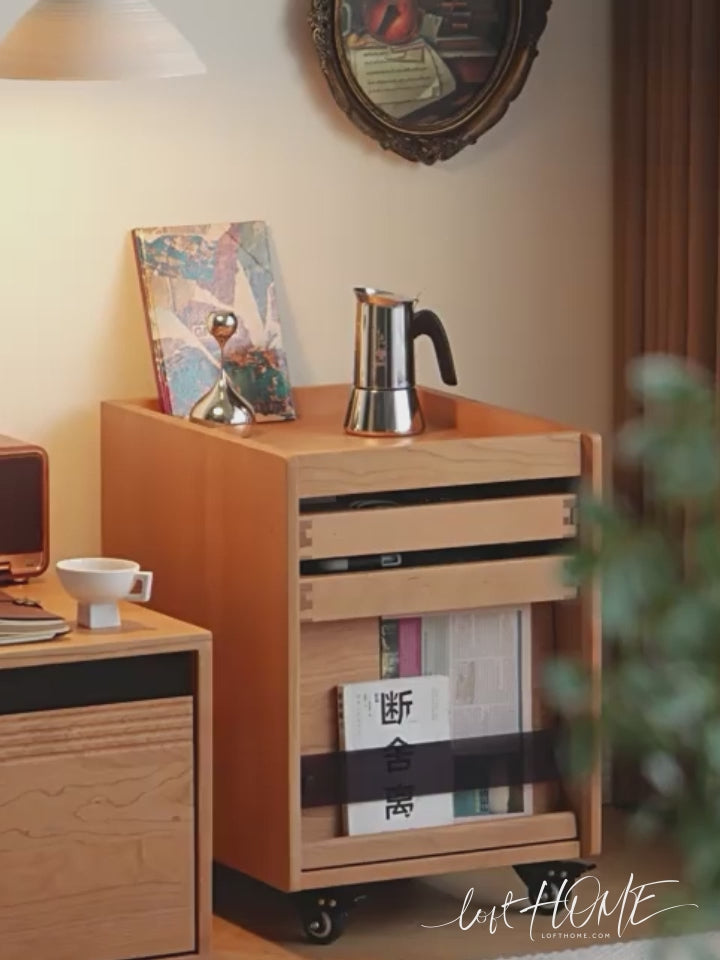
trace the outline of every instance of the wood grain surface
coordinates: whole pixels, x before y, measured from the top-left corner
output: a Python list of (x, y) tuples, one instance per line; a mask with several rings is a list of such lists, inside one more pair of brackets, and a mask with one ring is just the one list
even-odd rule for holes
[[(3, 960), (110, 960), (191, 952), (195, 950), (195, 826), (192, 699), (183, 698), (158, 705), (135, 703), (109, 709), (92, 708), (0, 718), (0, 924)], [(160, 734), (152, 734), (153, 720)]]
[(307, 870), (413, 858), (437, 856), (468, 851), (497, 849), (501, 847), (522, 846), (577, 838), (577, 825), (575, 815), (569, 811), (539, 815), (485, 819), (434, 827), (339, 838), (305, 845), (303, 851), (303, 869)]
[(485, 850), (468, 850), (452, 854), (385, 861), (304, 871), (302, 877), (303, 889), (310, 889), (334, 885), (371, 883), (393, 879), (428, 876), (474, 870), (480, 870), (549, 860), (576, 859), (580, 854), (580, 844), (575, 840), (524, 846), (516, 846)]
[[(177, 652), (194, 658), (194, 695), (0, 715), (0, 957), (4, 960), (112, 960), (152, 956), (209, 957), (211, 927), (211, 708), (211, 648), (209, 631), (173, 619), (142, 606), (122, 603), (122, 627), (110, 631), (89, 631), (76, 628), (56, 641), (0, 648), (0, 667), (10, 682), (15, 668), (23, 668), (26, 687), (34, 667), (41, 667), (45, 685), (49, 675), (100, 661), (106, 674), (115, 659), (134, 666), (143, 679), (143, 665), (166, 653), (169, 665)], [(75, 605), (52, 574), (10, 590), (13, 595), (35, 599), (72, 621)]]
[[(297, 504), (293, 497), (288, 462), (249, 440), (245, 443), (223, 430), (201, 427), (178, 418), (133, 409), (127, 404), (104, 404), (102, 414), (103, 549), (108, 555), (131, 556), (156, 574), (151, 606), (175, 617), (201, 624), (213, 633), (214, 766), (217, 772), (214, 793), (214, 853), (217, 860), (281, 888), (289, 888), (298, 872), (300, 831), (298, 643), (296, 546), (288, 531), (297, 529)], [(167, 484), (168, 475), (179, 481)]]
[(563, 558), (556, 556), (538, 557), (386, 570), (360, 573), (308, 576), (301, 578), (300, 615), (302, 621), (315, 622), (367, 617), (376, 614), (380, 616), (405, 615), (471, 609), (489, 606), (531, 603), (568, 598), (575, 595), (575, 590), (564, 584), (562, 574)]
[(333, 512), (300, 517), (299, 526), (300, 538), (299, 553), (301, 559), (330, 558), (437, 549), (570, 538), (576, 534), (576, 527), (572, 518), (576, 500), (574, 496), (561, 494), (430, 504), (421, 506)]
[[(303, 624), (301, 631), (300, 672), (300, 689), (301, 755), (329, 753), (338, 749), (337, 688), (339, 684), (380, 679), (379, 618), (318, 624)], [(342, 812), (339, 805), (304, 809), (302, 813), (302, 843), (306, 844), (339, 836), (342, 832)]]

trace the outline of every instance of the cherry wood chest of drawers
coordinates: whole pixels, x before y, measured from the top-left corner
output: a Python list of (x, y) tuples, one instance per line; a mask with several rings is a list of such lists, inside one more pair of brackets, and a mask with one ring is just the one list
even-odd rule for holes
[[(0, 956), (5, 960), (138, 960), (142, 958), (209, 958), (211, 846), (211, 656), (209, 633), (133, 604), (123, 604), (123, 627), (108, 631), (74, 630), (62, 639), (36, 644), (0, 646)], [(36, 600), (70, 620), (75, 606), (52, 577), (9, 590), (15, 595)]]

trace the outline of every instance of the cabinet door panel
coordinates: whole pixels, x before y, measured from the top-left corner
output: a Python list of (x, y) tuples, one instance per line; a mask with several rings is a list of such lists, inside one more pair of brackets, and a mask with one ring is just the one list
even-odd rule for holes
[(0, 717), (0, 782), (0, 925), (3, 960), (120, 960), (191, 953), (195, 947), (193, 698), (184, 698)]

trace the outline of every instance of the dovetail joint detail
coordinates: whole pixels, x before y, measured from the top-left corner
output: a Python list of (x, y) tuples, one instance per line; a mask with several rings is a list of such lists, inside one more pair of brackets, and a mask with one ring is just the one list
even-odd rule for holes
[(299, 528), (299, 544), (301, 549), (309, 548), (312, 547), (313, 541), (312, 532), (313, 528), (311, 520), (306, 519), (300, 521)]
[(312, 584), (301, 584), (300, 589), (300, 609), (301, 613), (311, 612), (313, 608)]
[(578, 512), (576, 499), (572, 498), (565, 501), (564, 505), (565, 513), (563, 519), (564, 525), (570, 527), (576, 527), (578, 522)]

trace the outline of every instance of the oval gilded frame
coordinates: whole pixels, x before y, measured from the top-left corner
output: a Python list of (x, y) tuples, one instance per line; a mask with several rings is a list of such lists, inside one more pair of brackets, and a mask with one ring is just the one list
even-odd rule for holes
[(343, 10), (347, 0), (311, 0), (310, 27), (322, 69), (336, 102), (357, 126), (382, 146), (411, 161), (429, 164), (449, 159), (471, 144), (500, 120), (523, 88), (537, 52), (538, 42), (545, 29), (552, 0), (497, 0), (507, 6), (507, 18), (504, 35), (490, 74), (462, 108), (442, 119), (432, 122), (405, 121), (402, 117), (394, 117), (373, 102), (362, 89), (350, 66), (346, 52), (342, 24)]

